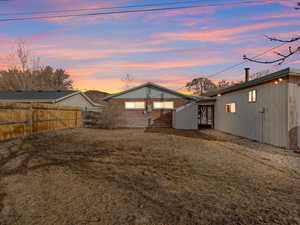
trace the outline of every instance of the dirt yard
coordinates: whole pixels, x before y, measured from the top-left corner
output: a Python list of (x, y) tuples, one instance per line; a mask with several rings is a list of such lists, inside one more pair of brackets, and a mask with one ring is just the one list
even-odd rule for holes
[(240, 137), (212, 129), (202, 129), (200, 132), (206, 135), (217, 137), (217, 138), (222, 140), (222, 141), (234, 143), (243, 146), (243, 149), (249, 151), (254, 151), (262, 157), (267, 158), (271, 160), (281, 164), (284, 166), (297, 171), (300, 173), (300, 154), (296, 153), (292, 150), (281, 148), (267, 144), (263, 144), (246, 138)]
[(1, 143), (0, 152), (0, 225), (20, 224), (45, 225), (56, 224), (60, 225), (111, 224), (117, 225), (176, 224), (188, 225), (203, 224), (300, 224), (300, 174), (294, 171), (251, 152), (243, 150), (243, 146), (219, 140), (211, 136), (194, 131), (177, 131), (169, 129), (152, 129), (148, 130), (138, 129), (109, 130), (91, 129), (77, 129), (42, 135), (24, 140), (17, 140)]

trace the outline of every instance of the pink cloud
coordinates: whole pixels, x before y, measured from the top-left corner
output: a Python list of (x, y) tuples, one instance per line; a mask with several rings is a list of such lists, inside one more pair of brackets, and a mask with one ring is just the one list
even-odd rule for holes
[(204, 26), (208, 26), (214, 23), (215, 23), (215, 19), (214, 19), (210, 17), (205, 17), (197, 18), (187, 17), (185, 18), (181, 18), (175, 21), (182, 25), (187, 27), (191, 27), (200, 25)]
[(71, 60), (80, 60), (97, 59), (111, 57), (115, 56), (119, 56), (122, 54), (145, 53), (167, 51), (167, 49), (159, 48), (133, 48), (135, 47), (129, 48), (122, 48), (102, 49), (100, 48), (92, 50), (92, 49), (81, 48), (81, 49), (57, 47), (55, 48), (44, 48), (36, 50), (35, 53), (40, 56), (43, 56), (47, 58), (59, 59), (59, 58)]
[[(165, 22), (178, 16), (187, 16), (204, 15), (211, 14), (215, 13), (217, 9), (223, 8), (221, 9), (227, 8), (231, 8), (235, 7), (237, 8), (243, 6), (239, 4), (235, 5), (227, 5), (229, 6), (223, 5), (217, 6), (213, 4), (207, 4), (212, 6), (206, 6), (203, 3), (203, 7), (190, 8), (186, 9), (178, 9), (162, 12), (154, 13), (148, 16), (146, 16), (146, 21), (149, 22)], [(253, 5), (263, 5), (272, 3), (274, 3), (269, 1), (271, 0), (261, 0), (261, 2), (249, 3), (245, 4), (244, 6)], [(286, 6), (290, 6), (293, 4), (285, 2), (284, 0), (282, 1), (279, 0), (279, 4), (280, 3)], [(192, 22), (188, 24), (188, 25), (193, 23)], [(292, 5), (295, 6), (296, 4)]]
[(288, 10), (290, 11), (282, 12), (278, 12), (269, 14), (267, 15), (255, 16), (251, 19), (257, 20), (261, 20), (278, 19), (292, 18), (296, 18), (300, 17), (300, 12), (296, 11), (294, 11)]
[(296, 60), (289, 61), (288, 63), (295, 64), (300, 64), (300, 59), (296, 59)]
[(195, 78), (195, 75), (177, 74), (166, 74), (158, 73), (160, 74), (155, 74), (153, 75), (149, 78), (145, 78), (135, 79), (134, 82), (135, 80), (134, 84), (137, 85), (147, 82), (152, 82), (165, 86), (175, 88), (181, 87), (186, 85), (185, 84)]
[[(100, 8), (107, 8), (126, 5), (129, 0), (120, 0), (108, 1), (96, 2), (92, 0), (45, 0), (38, 2), (31, 0), (25, 1), (19, 0), (15, 0), (10, 4), (8, 4), (7, 8), (4, 8), (4, 11), (0, 12), (1, 13), (14, 13), (17, 11), (21, 12), (42, 11), (63, 10), (67, 10), (86, 9), (88, 10), (79, 11), (59, 12), (53, 13), (49, 12), (44, 14), (34, 14), (33, 17), (46, 16), (75, 15), (92, 13), (100, 11)], [(126, 18), (131, 18), (131, 15), (121, 15), (111, 15), (108, 17), (103, 15), (95, 16), (84, 16), (76, 17), (78, 16), (70, 17), (53, 18), (35, 19), (39, 21), (49, 22), (62, 25), (75, 25), (100, 24), (110, 22), (121, 22)], [(113, 9), (102, 9), (100, 12), (113, 11)], [(20, 17), (30, 17), (30, 15), (21, 15)], [(91, 10), (96, 8), (99, 8), (99, 10)]]
[(295, 20), (293, 21), (270, 22), (269, 22), (245, 25), (234, 27), (229, 28), (213, 29), (209, 29), (201, 31), (178, 32), (166, 33), (161, 33), (157, 35), (156, 34), (157, 38), (162, 38), (168, 41), (195, 41), (216, 42), (224, 42), (231, 41), (236, 40), (234, 41), (239, 41), (241, 34), (259, 30), (263, 30), (267, 28), (271, 28), (281, 26), (288, 26), (293, 25), (300, 24), (300, 21)]
[(296, 0), (292, 0), (288, 1), (282, 0), (281, 1), (279, 0), (279, 3), (284, 6), (290, 7), (294, 7), (298, 4), (296, 3), (300, 1)]
[[(103, 78), (99, 79), (80, 77), (74, 77), (75, 85), (75, 87), (82, 90), (87, 89), (95, 89), (107, 91), (111, 93), (119, 91), (123, 88), (124, 84), (125, 83), (121, 80), (121, 76), (120, 78)], [(179, 90), (183, 91), (184, 90), (185, 92), (185, 88), (183, 88), (187, 82), (191, 80), (194, 76), (190, 75), (174, 74), (153, 74), (150, 79), (144, 78), (135, 77), (131, 85), (134, 86), (140, 85), (147, 82), (154, 82), (161, 85), (174, 89), (180, 88)], [(110, 87), (106, 89), (101, 88), (102, 87)]]
[(111, 62), (104, 62), (96, 64), (89, 64), (74, 66), (66, 70), (73, 76), (78, 77), (91, 76), (96, 74), (117, 72), (121, 73), (127, 70), (144, 70), (148, 71), (164, 69), (179, 68), (185, 68), (210, 65), (219, 64), (225, 63), (230, 61), (229, 59), (221, 58), (214, 58), (210, 57), (205, 59), (189, 59), (183, 60), (161, 61), (155, 61), (133, 62), (126, 63), (117, 61)]
[[(79, 16), (60, 18), (55, 18), (41, 19), (41, 20), (61, 25), (76, 26), (84, 26), (94, 24), (114, 23), (123, 23), (127, 21), (136, 17), (136, 13), (135, 15), (131, 14), (115, 14), (113, 15), (103, 15), (83, 16)], [(79, 13), (75, 13), (75, 15), (77, 14)]]
[(83, 67), (85, 66), (81, 66), (79, 67), (74, 67), (67, 69), (67, 71), (73, 78), (76, 77), (81, 77), (90, 76), (101, 73), (106, 71), (106, 70), (99, 67), (94, 66), (94, 67), (89, 66)]
[[(261, 47), (249, 47), (234, 49), (233, 51), (238, 53), (241, 57), (242, 59), (242, 55), (246, 54), (248, 56), (252, 56), (256, 55), (261, 54), (269, 50), (273, 47), (267, 46), (263, 46)], [(264, 53), (264, 57), (269, 58), (274, 56), (274, 51), (270, 51), (265, 54)], [(279, 51), (285, 47), (281, 47), (281, 48), (276, 49), (276, 51)]]
[(193, 16), (197, 15), (210, 14), (214, 12), (215, 10), (212, 8), (205, 7), (203, 8), (199, 8), (185, 9), (173, 10), (162, 12), (150, 14), (150, 15), (145, 17), (145, 20), (148, 22), (164, 22), (175, 17), (184, 15), (185, 16)]
[[(120, 90), (124, 84), (121, 79), (116, 79), (118, 78), (112, 79), (99, 79), (87, 78), (77, 77), (73, 77), (74, 83), (74, 85), (76, 89), (85, 90), (89, 90), (93, 89), (105, 91), (109, 93), (112, 93)], [(108, 88), (103, 88), (103, 87), (107, 87)]]
[(192, 59), (165, 61), (166, 62), (160, 61), (148, 61), (144, 62), (126, 63), (119, 66), (122, 67), (127, 68), (142, 69), (161, 69), (172, 68), (191, 67), (205, 65), (209, 65), (213, 64), (224, 63), (224, 59), (219, 58), (211, 59), (213, 58), (208, 58), (206, 59)]
[[(31, 50), (32, 55), (40, 57), (44, 60), (54, 60), (62, 62), (66, 60), (84, 60), (109, 58), (118, 57), (124, 57), (125, 55), (143, 53), (152, 53), (173, 52), (172, 48), (155, 47), (143, 40), (139, 42), (128, 42), (125, 40), (116, 40), (96, 39), (80, 36), (70, 35), (63, 33), (56, 35), (50, 32), (51, 33), (44, 33), (26, 36), (22, 38), (26, 44), (26, 48)], [(1, 43), (4, 43), (0, 47), (0, 55), (5, 56), (15, 51), (17, 46), (18, 40), (17, 38), (4, 37), (0, 37)], [(83, 46), (82, 43), (86, 43)]]

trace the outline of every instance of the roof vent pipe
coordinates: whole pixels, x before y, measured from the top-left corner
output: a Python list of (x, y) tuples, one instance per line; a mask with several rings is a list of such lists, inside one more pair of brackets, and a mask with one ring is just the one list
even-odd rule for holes
[(249, 74), (250, 68), (245, 68), (245, 82), (248, 82), (249, 80), (249, 76), (250, 72)]

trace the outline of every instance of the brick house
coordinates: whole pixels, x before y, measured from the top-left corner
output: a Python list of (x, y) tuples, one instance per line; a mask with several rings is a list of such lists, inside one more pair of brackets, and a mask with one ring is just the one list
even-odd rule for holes
[(128, 90), (107, 96), (103, 100), (110, 104), (115, 106), (116, 110), (120, 111), (124, 117), (124, 124), (121, 125), (124, 127), (172, 127), (172, 118), (173, 110), (190, 102), (195, 100), (194, 97), (183, 94), (158, 85), (150, 82), (138, 86)]

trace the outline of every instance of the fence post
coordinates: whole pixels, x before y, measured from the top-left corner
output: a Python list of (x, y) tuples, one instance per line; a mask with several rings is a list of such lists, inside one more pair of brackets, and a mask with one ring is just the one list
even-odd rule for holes
[(28, 131), (29, 135), (32, 135), (33, 131), (33, 109), (31, 104), (28, 110)]

